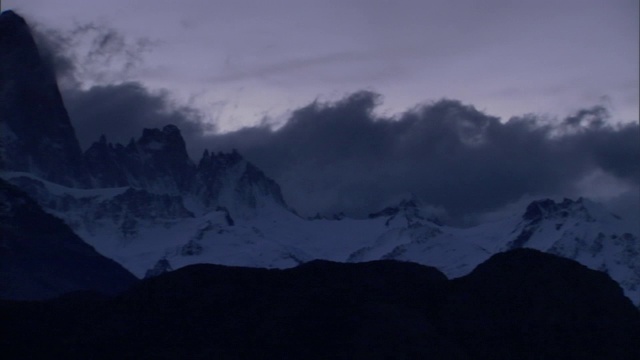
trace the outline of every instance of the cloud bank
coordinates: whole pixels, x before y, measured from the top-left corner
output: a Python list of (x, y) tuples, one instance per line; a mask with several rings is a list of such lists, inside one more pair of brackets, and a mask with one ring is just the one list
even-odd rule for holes
[(110, 64), (119, 58), (123, 73), (135, 65), (144, 49), (113, 31), (85, 25), (69, 35), (39, 36), (48, 63), (57, 71), (66, 105), (81, 143), (85, 148), (104, 133), (111, 142), (125, 142), (140, 135), (142, 129), (174, 124), (181, 128), (195, 162), (205, 148), (216, 151), (228, 151), (235, 148), (279, 183), (289, 204), (304, 215), (344, 212), (353, 215), (364, 215), (409, 197), (415, 197), (430, 205), (444, 209), (452, 219), (459, 222), (471, 215), (494, 210), (523, 198), (549, 196), (598, 196), (606, 186), (607, 196), (621, 208), (636, 207), (640, 185), (640, 130), (637, 122), (613, 125), (606, 108), (599, 106), (583, 109), (564, 119), (550, 119), (532, 114), (512, 118), (505, 122), (456, 100), (445, 99), (419, 105), (393, 117), (376, 116), (374, 110), (382, 101), (381, 95), (365, 91), (354, 93), (337, 102), (327, 103), (314, 102), (293, 112), (290, 118), (278, 129), (263, 125), (223, 134), (212, 134), (214, 129), (199, 110), (173, 102), (168, 91), (151, 91), (140, 83), (129, 81), (114, 81), (101, 85), (81, 86), (88, 75), (96, 83), (110, 77), (98, 71), (88, 71), (81, 61), (68, 53), (75, 37), (91, 31), (95, 39), (90, 41), (89, 54)]
[(409, 196), (414, 196), (429, 204), (444, 208), (455, 218), (494, 209), (527, 196), (570, 196), (587, 195), (583, 180), (598, 173), (601, 178), (615, 179), (620, 192), (640, 185), (640, 135), (638, 123), (610, 126), (607, 110), (601, 107), (585, 109), (561, 121), (552, 122), (533, 115), (513, 118), (505, 122), (455, 100), (443, 100), (418, 106), (394, 118), (375, 117), (373, 110), (381, 98), (372, 92), (358, 92), (338, 102), (326, 104), (313, 103), (296, 111), (285, 125), (276, 131), (266, 127), (249, 128), (208, 138), (209, 147), (220, 149), (236, 148), (282, 184), (288, 202), (307, 215), (318, 209), (327, 212), (343, 211), (358, 214), (384, 206)]
[(132, 138), (138, 136), (144, 128), (162, 127), (167, 124), (174, 124), (181, 129), (186, 138), (196, 138), (205, 131), (213, 131), (214, 126), (205, 121), (205, 115), (195, 108), (179, 104), (172, 100), (170, 91), (164, 89), (151, 90), (139, 82), (130, 80), (131, 73), (144, 62), (144, 55), (152, 50), (158, 41), (145, 38), (131, 40), (117, 30), (102, 24), (86, 23), (78, 25), (67, 31), (45, 28), (38, 24), (33, 27), (33, 34), (44, 62), (55, 74), (68, 112), (73, 123), (82, 148), (86, 149), (104, 133), (112, 142), (126, 143)]

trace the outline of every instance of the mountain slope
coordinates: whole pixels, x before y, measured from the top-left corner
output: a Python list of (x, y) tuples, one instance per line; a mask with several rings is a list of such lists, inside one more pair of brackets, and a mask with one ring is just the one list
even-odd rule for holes
[[(468, 274), (476, 266), (496, 253), (522, 247), (532, 248), (573, 259), (595, 270), (604, 271), (623, 286), (625, 292), (636, 304), (640, 304), (640, 243), (636, 234), (624, 232), (623, 221), (597, 204), (584, 199), (557, 202), (546, 200), (532, 202), (523, 213), (509, 214), (500, 219), (470, 228), (459, 228), (443, 225), (415, 204), (405, 202), (364, 219), (302, 219), (274, 200), (257, 207), (240, 201), (238, 197), (230, 197), (226, 203), (214, 201), (206, 206), (206, 201), (191, 194), (179, 195), (159, 194), (129, 187), (79, 190), (54, 184), (23, 173), (5, 173), (5, 177), (26, 191), (50, 212), (64, 219), (86, 241), (104, 255), (114, 259), (141, 278), (161, 260), (174, 269), (192, 264), (205, 263), (274, 268), (287, 268), (316, 259), (346, 262), (358, 262), (385, 259), (408, 261), (435, 266), (450, 277), (458, 277)], [(239, 177), (224, 176), (226, 183), (221, 189), (231, 195)]]
[(620, 287), (602, 272), (590, 270), (574, 261), (528, 249), (517, 249), (494, 255), (487, 261), (481, 264), (469, 275), (452, 281), (452, 288), (447, 298), (448, 308), (446, 325), (467, 348), (471, 348), (474, 359), (629, 359), (640, 356), (640, 329), (636, 323), (639, 314), (629, 302), (618, 301), (623, 297)]
[(190, 266), (145, 281), (113, 299), (99, 299), (76, 296), (38, 304), (0, 302), (0, 316), (12, 331), (0, 340), (5, 355), (9, 358), (46, 356), (86, 358), (90, 355), (108, 358), (180, 358), (188, 354), (193, 358), (257, 358), (314, 359), (339, 358), (363, 359), (407, 358), (465, 359), (637, 359), (640, 354), (640, 314), (623, 295), (618, 285), (602, 273), (590, 270), (572, 261), (536, 251), (518, 249), (494, 256), (467, 277), (450, 281), (436, 269), (415, 264), (390, 261), (350, 264), (314, 261), (289, 270), (274, 270), (203, 265)]
[(0, 230), (2, 234), (0, 252), (0, 298), (11, 299), (43, 299), (58, 296), (68, 292), (84, 290), (91, 290), (109, 294), (120, 292), (136, 282), (136, 278), (114, 261), (103, 257), (81, 239), (61, 220), (43, 211), (38, 204), (20, 190), (0, 179)]
[(450, 277), (461, 277), (494, 254), (523, 247), (536, 249), (574, 259), (591, 268), (605, 272), (622, 285), (627, 295), (640, 306), (640, 243), (637, 233), (626, 231), (622, 221), (586, 199), (561, 201), (545, 200), (532, 202), (526, 208), (471, 228), (458, 228), (445, 225), (412, 199), (374, 213), (366, 219), (353, 219), (337, 216), (330, 219), (303, 219), (287, 206), (277, 183), (235, 151), (228, 153), (205, 153), (197, 163), (189, 158), (183, 138), (177, 126), (167, 125), (160, 129), (144, 129), (140, 137), (125, 145), (109, 143), (103, 136), (81, 155), (52, 74), (43, 66), (25, 22), (11, 11), (0, 16), (2, 43), (0, 50), (0, 119), (2, 148), (5, 159), (0, 176), (28, 193), (46, 211), (64, 220), (79, 236), (103, 255), (115, 260), (139, 277), (197, 263), (204, 263), (273, 268), (287, 268), (316, 259), (350, 262), (390, 259), (416, 262), (435, 266)]

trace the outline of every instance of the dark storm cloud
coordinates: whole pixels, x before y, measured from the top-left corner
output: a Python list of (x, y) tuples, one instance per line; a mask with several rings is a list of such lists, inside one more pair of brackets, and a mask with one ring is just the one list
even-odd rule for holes
[[(86, 148), (104, 134), (109, 141), (125, 143), (131, 138), (140, 136), (142, 129), (161, 127), (170, 123), (179, 127), (186, 137), (196, 137), (207, 130), (212, 130), (212, 126), (205, 124), (202, 113), (189, 106), (179, 105), (172, 101), (168, 91), (152, 91), (137, 82), (112, 82), (117, 79), (126, 78), (127, 73), (143, 61), (143, 56), (155, 43), (147, 39), (130, 40), (114, 29), (105, 26), (89, 23), (79, 25), (66, 32), (48, 29), (36, 26), (33, 33), (45, 65), (49, 67), (56, 73), (65, 104), (82, 147)], [(87, 81), (102, 84), (84, 88), (83, 83)]]
[(416, 196), (426, 203), (445, 208), (454, 218), (496, 208), (525, 196), (560, 195), (576, 195), (577, 185), (581, 179), (597, 170), (601, 170), (629, 184), (640, 185), (640, 135), (637, 123), (616, 127), (608, 126), (606, 109), (599, 107), (582, 110), (555, 125), (542, 121), (533, 115), (514, 118), (505, 123), (472, 107), (453, 100), (444, 100), (419, 106), (394, 119), (380, 118), (372, 115), (380, 96), (367, 92), (359, 92), (335, 103), (326, 104), (314, 103), (296, 111), (283, 127), (274, 131), (266, 127), (249, 128), (211, 138), (208, 144), (218, 149), (236, 148), (281, 183), (289, 203), (304, 213), (345, 211), (358, 214), (381, 207), (408, 196)]
[(173, 124), (179, 127), (186, 138), (197, 138), (206, 130), (213, 130), (203, 121), (203, 115), (199, 112), (190, 107), (177, 105), (170, 100), (168, 92), (164, 91), (151, 92), (139, 83), (129, 82), (115, 85), (93, 86), (87, 90), (77, 89), (69, 89), (64, 93), (65, 104), (76, 131), (82, 147), (86, 148), (103, 134), (112, 142), (126, 143), (130, 138), (139, 137), (143, 128), (157, 128), (169, 124)]
[[(174, 103), (167, 91), (152, 91), (137, 82), (119, 82), (86, 88), (81, 86), (86, 79), (101, 82), (108, 78), (121, 78), (130, 68), (138, 65), (145, 48), (144, 42), (131, 42), (114, 32), (88, 25), (66, 34), (51, 33), (39, 40), (48, 62), (63, 80), (63, 97), (81, 143), (85, 148), (104, 133), (110, 141), (125, 143), (131, 138), (140, 136), (142, 128), (161, 127), (170, 123), (180, 127), (195, 161), (203, 149), (222, 150), (237, 149), (279, 183), (288, 202), (303, 214), (344, 212), (361, 215), (411, 196), (444, 209), (455, 219), (480, 212), (495, 209), (526, 196), (565, 196), (590, 195), (578, 186), (585, 177), (599, 171), (637, 189), (640, 184), (640, 135), (638, 123), (611, 127), (606, 108), (600, 106), (581, 110), (560, 121), (546, 121), (535, 115), (517, 117), (505, 122), (454, 100), (446, 100), (420, 105), (393, 118), (376, 116), (373, 111), (381, 101), (380, 96), (370, 92), (359, 92), (333, 103), (315, 102), (294, 112), (281, 128), (274, 130), (267, 124), (219, 135), (203, 135), (212, 129), (199, 111)], [(254, 72), (230, 74), (218, 81), (265, 76), (286, 71), (351, 59), (353, 55), (341, 53), (324, 58), (306, 59), (283, 64), (267, 65)], [(82, 34), (92, 34), (81, 57), (75, 52), (77, 40)], [(93, 71), (90, 63), (98, 64)]]

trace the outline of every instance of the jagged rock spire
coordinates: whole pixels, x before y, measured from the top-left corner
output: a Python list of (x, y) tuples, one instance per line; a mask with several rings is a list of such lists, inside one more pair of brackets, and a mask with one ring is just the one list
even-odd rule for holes
[(2, 170), (30, 172), (51, 181), (65, 185), (85, 187), (89, 185), (89, 178), (87, 170), (82, 161), (81, 150), (60, 94), (53, 71), (43, 62), (28, 25), (23, 18), (12, 11), (4, 11), (0, 16), (0, 134), (5, 159)]

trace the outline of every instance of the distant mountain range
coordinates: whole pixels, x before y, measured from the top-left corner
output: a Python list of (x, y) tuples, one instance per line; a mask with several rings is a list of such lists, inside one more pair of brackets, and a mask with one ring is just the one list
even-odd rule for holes
[(103, 136), (82, 153), (50, 68), (44, 66), (25, 20), (7, 10), (0, 15), (0, 311), (1, 324), (0, 350), (6, 359), (43, 358), (184, 358), (371, 359), (404, 358), (466, 359), (640, 359), (640, 244), (637, 234), (626, 231), (622, 220), (588, 199), (540, 200), (475, 227), (459, 228), (444, 224), (417, 199), (408, 199), (359, 219), (342, 216), (303, 218), (286, 204), (278, 184), (237, 152), (215, 153), (206, 151), (197, 164), (189, 158), (180, 130), (171, 124), (159, 129), (145, 129), (139, 138), (126, 145), (111, 143)]
[(636, 305), (640, 305), (640, 242), (637, 234), (626, 231), (620, 218), (588, 199), (556, 201), (545, 199), (533, 202), (499, 219), (469, 228), (458, 228), (443, 224), (416, 199), (408, 199), (385, 209), (372, 209), (370, 217), (358, 219), (340, 217), (304, 219), (286, 204), (278, 184), (237, 152), (223, 153), (205, 152), (197, 163), (188, 156), (184, 139), (176, 126), (168, 125), (160, 129), (145, 129), (139, 138), (125, 145), (111, 143), (103, 136), (82, 153), (61, 98), (53, 73), (43, 64), (27, 24), (14, 12), (4, 12), (0, 17), (0, 127), (2, 178), (12, 185), (2, 185), (6, 194), (26, 194), (48, 213), (62, 219), (79, 237), (105, 257), (112, 259), (140, 278), (200, 263), (269, 268), (289, 268), (318, 259), (342, 262), (362, 262), (376, 260), (403, 260), (434, 266), (451, 278), (464, 276), (495, 254), (521, 248), (531, 248), (577, 261), (592, 269), (604, 272), (620, 284), (626, 294)]

